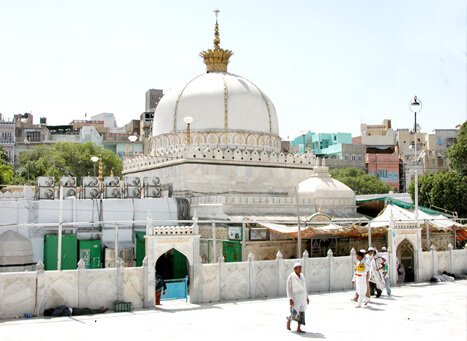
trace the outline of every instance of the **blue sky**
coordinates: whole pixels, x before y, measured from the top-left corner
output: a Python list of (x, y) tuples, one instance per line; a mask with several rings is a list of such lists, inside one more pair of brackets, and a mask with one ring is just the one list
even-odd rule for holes
[(409, 99), (416, 94), (423, 102), (423, 108), (418, 121), (425, 132), (438, 128), (452, 128), (466, 120), (466, 1), (450, 0), (417, 0), (371, 1), (359, 0), (230, 1), (68, 0), (0, 0), (0, 112), (10, 117), (14, 114), (32, 111), (36, 119), (46, 115), (50, 124), (61, 124), (102, 112), (114, 112), (121, 126), (144, 111), (144, 93), (149, 88), (168, 89), (206, 70), (198, 52), (212, 46), (214, 18), (212, 9), (220, 7), (221, 46), (234, 51), (228, 71), (246, 77), (259, 86), (271, 98), (277, 110), (282, 138), (292, 137), (304, 128), (319, 132), (344, 131), (358, 136), (361, 122), (380, 123), (385, 118), (392, 118), (395, 128), (412, 127), (413, 115), (408, 108)]

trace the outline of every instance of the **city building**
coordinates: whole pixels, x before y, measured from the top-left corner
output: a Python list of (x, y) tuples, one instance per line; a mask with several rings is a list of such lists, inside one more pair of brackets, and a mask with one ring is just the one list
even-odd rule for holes
[(6, 153), (10, 162), (13, 164), (15, 161), (15, 125), (13, 120), (6, 120), (0, 112), (0, 145)]
[(394, 148), (396, 144), (396, 132), (392, 128), (391, 119), (385, 119), (382, 124), (369, 125), (363, 122), (360, 127), (361, 133), (361, 139), (359, 143), (366, 145), (367, 151), (369, 153), (382, 153), (386, 152), (390, 153), (394, 152)]
[(163, 95), (163, 90), (157, 89), (150, 89), (146, 92), (145, 111), (146, 112), (155, 112), (157, 106), (164, 94)]
[(15, 163), (18, 162), (20, 153), (28, 150), (42, 144), (49, 139), (49, 132), (46, 123), (47, 123), (46, 118), (40, 118), (40, 123), (36, 125), (33, 121), (33, 115), (30, 113), (23, 114), (18, 114), (14, 116), (15, 130)]
[(352, 138), (352, 141), (358, 145), (365, 145), (365, 160), (367, 173), (377, 177), (383, 182), (387, 184), (396, 192), (400, 192), (400, 186), (401, 176), (400, 178), (401, 166), (398, 150), (396, 142), (396, 133), (392, 128), (392, 124), (390, 119), (385, 119), (382, 124), (376, 124), (372, 125), (364, 123), (360, 124), (361, 136)]
[(326, 163), (329, 168), (343, 168), (348, 167), (365, 168), (365, 146), (360, 144), (353, 144), (351, 133), (316, 133), (310, 131), (298, 136), (290, 142), (290, 152), (302, 154), (305, 153), (310, 153), (313, 155), (326, 158)]
[(400, 192), (400, 160), (397, 151), (391, 153), (366, 153), (366, 157), (367, 173), (374, 176), (379, 178), (383, 182), (390, 186), (394, 192)]
[(416, 169), (419, 175), (426, 174), (430, 174), (447, 170), (449, 166), (449, 161), (447, 157), (447, 149), (456, 142), (459, 129), (436, 129), (431, 133), (417, 132), (416, 137), (417, 142), (416, 155), (414, 146), (415, 142), (415, 134), (407, 129), (397, 129), (397, 143), (405, 174), (404, 183), (406, 189), (414, 175)]

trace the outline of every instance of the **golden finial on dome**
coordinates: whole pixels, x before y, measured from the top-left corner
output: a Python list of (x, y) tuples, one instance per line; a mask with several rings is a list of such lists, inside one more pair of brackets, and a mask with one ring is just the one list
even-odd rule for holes
[(207, 68), (207, 72), (227, 72), (227, 66), (229, 62), (229, 58), (232, 56), (233, 52), (229, 50), (227, 50), (220, 48), (220, 40), (219, 27), (217, 18), (220, 11), (216, 8), (214, 11), (216, 17), (216, 21), (214, 31), (214, 48), (202, 51), (199, 55), (203, 58)]

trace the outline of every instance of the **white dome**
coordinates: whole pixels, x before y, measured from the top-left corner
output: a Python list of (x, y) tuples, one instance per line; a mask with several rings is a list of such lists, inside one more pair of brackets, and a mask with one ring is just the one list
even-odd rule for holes
[(331, 177), (327, 171), (327, 168), (322, 170), (319, 168), (315, 168), (313, 174), (307, 179), (298, 184), (298, 192), (301, 197), (310, 197), (324, 199), (328, 198), (343, 199), (349, 199), (355, 203), (355, 194), (352, 189), (343, 183)]
[(278, 136), (279, 132), (277, 116), (274, 106), (268, 97), (255, 85), (243, 77), (224, 72), (209, 72), (198, 76), (182, 86), (171, 90), (163, 96), (157, 107), (154, 117), (153, 130), (153, 137), (165, 134), (172, 134), (185, 131), (187, 126), (183, 119), (190, 116), (194, 119), (191, 125), (191, 131), (209, 132), (214, 131), (247, 131)]

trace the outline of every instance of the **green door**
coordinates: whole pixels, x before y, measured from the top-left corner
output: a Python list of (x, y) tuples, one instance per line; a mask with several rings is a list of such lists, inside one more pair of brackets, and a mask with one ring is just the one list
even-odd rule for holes
[(227, 262), (240, 262), (242, 257), (242, 250), (240, 241), (223, 241), (223, 255), (226, 263)]
[(174, 249), (173, 250), (173, 278), (176, 279), (180, 279), (185, 278), (188, 274), (188, 268), (187, 259), (183, 254), (178, 251)]
[[(61, 270), (69, 270), (77, 268), (77, 256), (78, 252), (77, 247), (77, 240), (76, 235), (66, 234), (62, 236), (61, 264)], [(45, 270), (57, 270), (57, 260), (58, 240), (57, 235), (44, 235), (44, 264)]]
[(86, 268), (91, 269), (101, 268), (101, 240), (79, 240), (79, 258), (84, 260)]
[(143, 260), (145, 256), (145, 232), (143, 231), (137, 231), (135, 232), (136, 250), (135, 249), (136, 257), (136, 266), (142, 266)]

